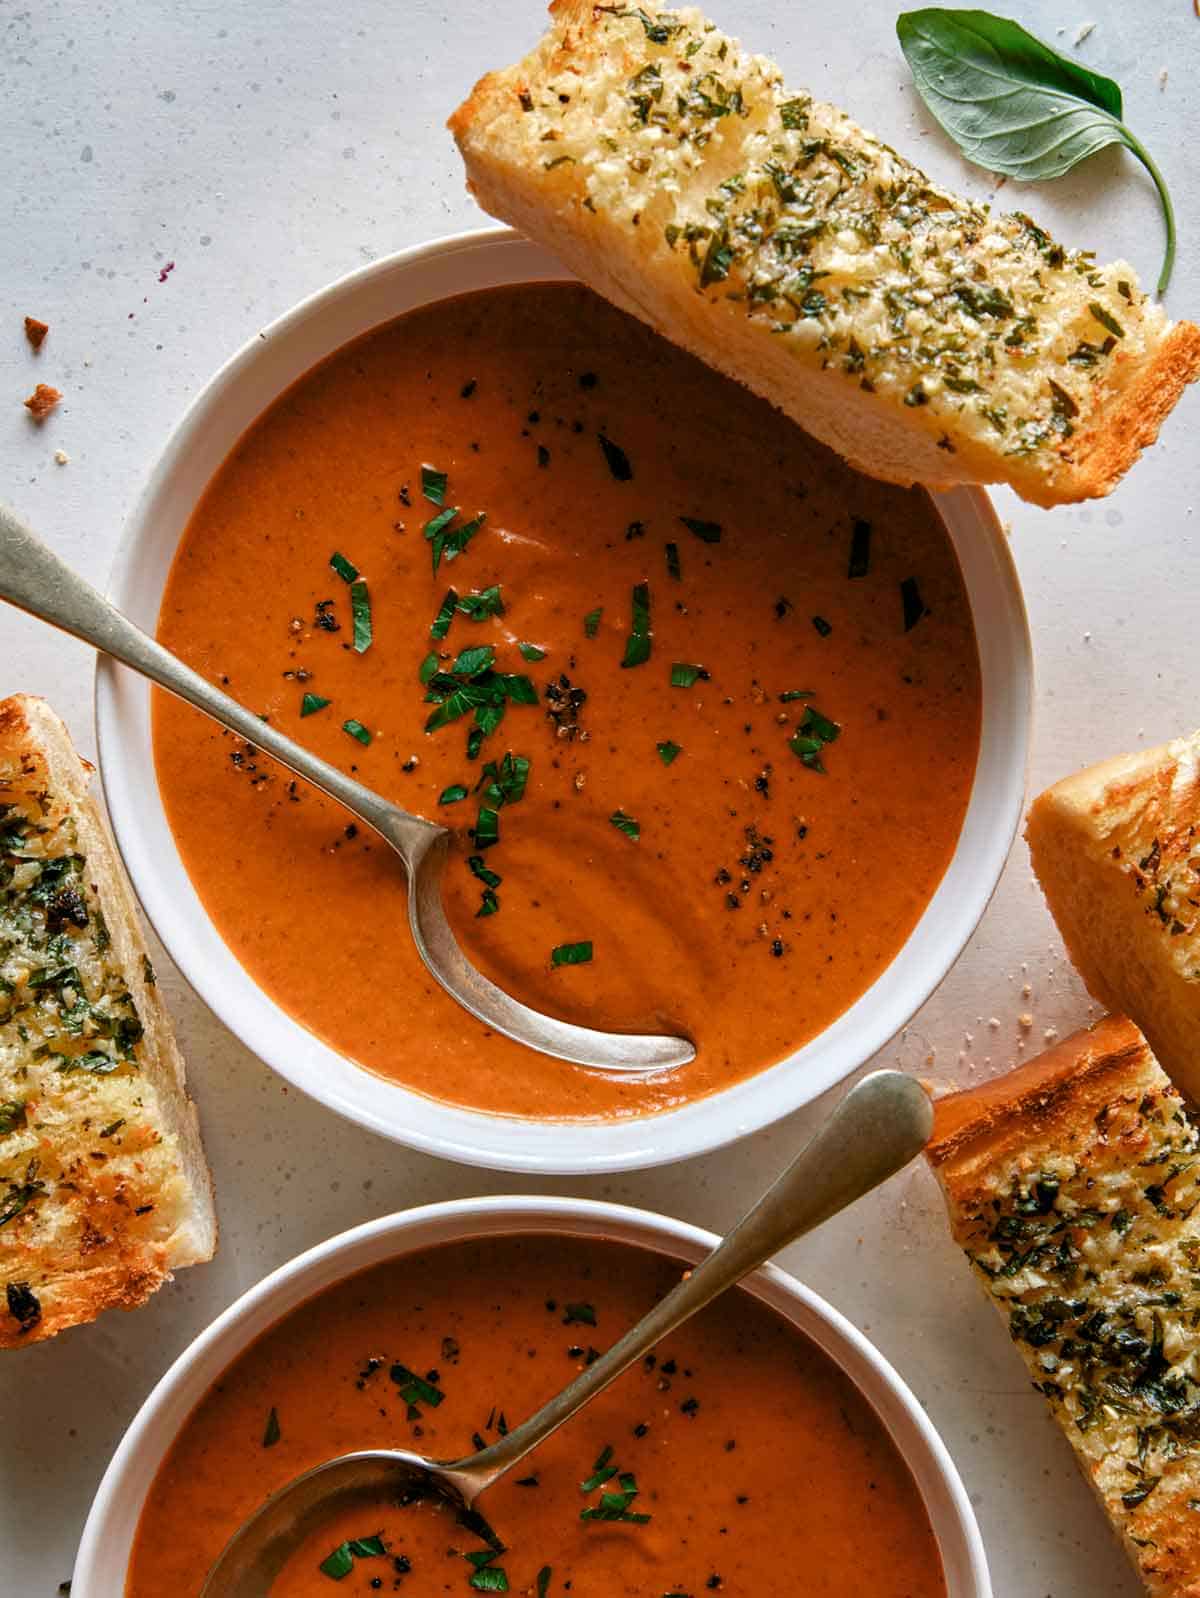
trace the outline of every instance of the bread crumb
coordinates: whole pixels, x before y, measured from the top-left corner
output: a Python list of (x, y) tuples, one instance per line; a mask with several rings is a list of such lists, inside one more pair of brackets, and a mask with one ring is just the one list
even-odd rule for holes
[(1022, 996), (1028, 1000), (1032, 995), (1032, 985), (1028, 983), (1023, 985), (1022, 992)]
[(1075, 47), (1082, 45), (1092, 34), (1096, 26), (1096, 22), (1088, 22), (1080, 26), (1075, 34), (1074, 43)]
[(63, 466), (69, 463), (70, 457), (62, 448), (55, 450), (54, 459), (57, 465)]
[(1047, 1027), (1043, 1034), (1043, 1038), (1046, 1043), (1050, 1044), (1057, 1040), (1059, 1035), (1057, 1027)]
[(999, 1030), (1001, 1024), (1000, 1019), (994, 1016), (989, 1018), (988, 1025), (992, 1030)]
[(47, 323), (26, 315), (24, 321), (24, 327), (25, 335), (29, 343), (35, 351), (39, 350), (49, 330)]
[(1158, 84), (1160, 91), (1166, 88), (1168, 80), (1168, 69), (1164, 66), (1160, 71), (1158, 75)]
[(23, 402), (34, 420), (40, 424), (59, 403), (62, 397), (60, 391), (46, 384), (39, 383), (32, 394)]
[(1022, 1029), (1027, 1030), (1032, 1028), (1034, 1018), (1030, 1012), (1023, 1012), (1018, 1019), (1018, 1024)]

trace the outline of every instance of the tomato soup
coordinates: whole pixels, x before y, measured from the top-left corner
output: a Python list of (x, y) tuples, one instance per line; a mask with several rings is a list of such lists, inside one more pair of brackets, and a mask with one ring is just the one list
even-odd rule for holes
[(863, 479), (764, 404), (578, 286), (552, 282), (475, 293), (409, 314), (344, 348), (298, 382), (252, 426), (209, 486), (184, 535), (162, 600), (160, 639), (276, 726), (384, 794), (454, 833), (443, 893), (454, 929), (483, 972), (530, 1004), (573, 1021), (619, 1031), (681, 1031), (696, 1041), (697, 1059), (678, 1071), (637, 1081), (603, 1078), (493, 1036), (433, 984), (410, 944), (399, 860), (334, 805), (182, 704), (159, 695), (154, 725), (159, 787), (186, 866), (215, 925), (255, 980), (299, 1021), (349, 1058), (428, 1095), (501, 1113), (552, 1118), (645, 1114), (712, 1092), (781, 1059), (831, 1023), (880, 975), (912, 931), (954, 852), (979, 748), (980, 678), (972, 619), (952, 546), (928, 496)]
[[(702, 1598), (799, 1590), (814, 1597), (861, 1592), (876, 1598), (945, 1598), (939, 1553), (918, 1490), (875, 1412), (835, 1364), (776, 1314), (736, 1290), (708, 1308), (626, 1374), (480, 1499), (490, 1536), (429, 1502), (365, 1501), (341, 1507), (301, 1545), (273, 1586), (273, 1598), (403, 1592), (409, 1598), (502, 1591), (553, 1598), (619, 1593), (631, 1598)], [(327, 1290), (277, 1324), (228, 1367), (187, 1420), (149, 1490), (132, 1555), (125, 1598), (195, 1594), (226, 1540), (272, 1490), (325, 1459), (360, 1448), (403, 1447), (450, 1460), (470, 1453), (537, 1408), (675, 1283), (681, 1267), (666, 1258), (619, 1244), (529, 1235), (453, 1244), (380, 1265)]]

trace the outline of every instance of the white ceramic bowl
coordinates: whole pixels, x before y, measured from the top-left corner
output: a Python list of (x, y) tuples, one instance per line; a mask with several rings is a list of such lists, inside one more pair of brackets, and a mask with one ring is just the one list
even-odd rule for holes
[[(246, 1045), (298, 1088), (354, 1122), (432, 1154), (469, 1163), (526, 1172), (583, 1173), (639, 1168), (697, 1155), (751, 1133), (810, 1101), (867, 1061), (910, 1019), (952, 966), (985, 909), (1007, 856), (1023, 804), (1031, 712), (1031, 650), (1023, 602), (1005, 538), (985, 493), (962, 488), (936, 497), (962, 567), (976, 626), (982, 669), (982, 740), (971, 800), (951, 866), (905, 946), (867, 992), (825, 1031), (786, 1060), (709, 1098), (654, 1117), (598, 1123), (540, 1123), (482, 1113), (434, 1101), (367, 1072), (313, 1036), (255, 985), (210, 921), (180, 859), (154, 782), (148, 685), (102, 657), (97, 672), (96, 705), (101, 768), (110, 815), (132, 881), (160, 938), (191, 985)], [(487, 230), (419, 246), (359, 270), (310, 298), (259, 334), (200, 393), (168, 442), (126, 529), (113, 571), (110, 595), (133, 620), (153, 632), (175, 547), (205, 486), (245, 429), (296, 379), (347, 341), (409, 310), (460, 293), (509, 283), (569, 277), (548, 253), (509, 231)]]
[[(164, 1455), (195, 1404), (231, 1361), (261, 1333), (310, 1297), (352, 1273), (409, 1252), (456, 1240), (490, 1235), (537, 1232), (602, 1237), (671, 1254), (694, 1264), (718, 1241), (712, 1234), (683, 1222), (632, 1208), (582, 1200), (527, 1196), (464, 1200), (419, 1208), (362, 1225), (317, 1246), (275, 1271), (234, 1303), (185, 1350), (156, 1385), (134, 1419), (103, 1477), (84, 1529), (72, 1581), (72, 1598), (120, 1598), (132, 1542), (145, 1497)], [(812, 1339), (852, 1380), (883, 1422), (918, 1486), (941, 1553), (949, 1598), (992, 1598), (980, 1532), (956, 1468), (925, 1413), (894, 1370), (857, 1329), (808, 1288), (770, 1264), (747, 1279), (747, 1289)]]

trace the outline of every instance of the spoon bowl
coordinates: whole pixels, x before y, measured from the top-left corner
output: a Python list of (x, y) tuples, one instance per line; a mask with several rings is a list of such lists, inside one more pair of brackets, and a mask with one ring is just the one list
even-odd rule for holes
[(862, 1079), (734, 1230), (631, 1328), (540, 1409), (493, 1444), (461, 1460), (443, 1463), (405, 1450), (372, 1450), (342, 1455), (299, 1476), (273, 1494), (230, 1540), (206, 1579), (200, 1598), (268, 1598), (273, 1582), (301, 1541), (334, 1509), (357, 1498), (397, 1493), (439, 1497), (461, 1514), (474, 1514), (478, 1497), (670, 1333), (786, 1245), (832, 1216), (906, 1165), (924, 1147), (932, 1128), (932, 1104), (919, 1083), (899, 1071), (878, 1071)]
[(399, 855), (408, 877), (409, 925), (417, 950), (435, 980), (472, 1015), (502, 1034), (540, 1052), (598, 1071), (637, 1073), (683, 1066), (695, 1056), (690, 1040), (670, 1036), (611, 1033), (573, 1025), (527, 1007), (487, 979), (468, 961), (445, 915), (440, 889), (450, 838), (448, 830), (401, 809), (293, 741), (184, 664), (134, 624), (59, 559), (14, 512), (0, 504), (0, 598), (91, 645), (189, 703), (338, 802), (379, 835)]

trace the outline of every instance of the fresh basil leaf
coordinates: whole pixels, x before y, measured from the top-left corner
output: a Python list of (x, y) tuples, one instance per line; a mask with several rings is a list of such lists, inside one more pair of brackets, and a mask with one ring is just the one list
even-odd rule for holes
[(439, 667), (438, 655), (430, 651), (423, 659), (418, 669), (418, 677), (423, 685), (428, 685), (437, 674)]
[(539, 701), (537, 691), (528, 677), (522, 674), (502, 674), (499, 679), (505, 694), (513, 703), (537, 705)]
[(528, 662), (533, 663), (543, 660), (548, 652), (539, 646), (523, 641), (518, 643), (518, 648), (522, 658)]
[(330, 557), (329, 564), (334, 571), (348, 583), (352, 583), (359, 575), (358, 569), (345, 557), (339, 552), (335, 551)]
[(372, 734), (361, 722), (355, 719), (350, 719), (343, 722), (343, 730), (365, 746), (369, 746), (372, 740)]
[(472, 620), (479, 621), (491, 616), (499, 616), (504, 614), (504, 606), (499, 585), (492, 585), (481, 591), (474, 591), (461, 597), (457, 602), (458, 611)]
[(552, 1566), (543, 1566), (538, 1572), (536, 1580), (536, 1586), (537, 1598), (547, 1598), (549, 1586), (552, 1575)]
[(556, 946), (551, 952), (551, 967), (589, 963), (593, 957), (593, 943), (589, 940)]
[(499, 818), (496, 809), (484, 806), (479, 811), (473, 834), (476, 847), (481, 850), (491, 847), (499, 841)]
[(900, 584), (902, 603), (904, 632), (911, 631), (928, 612), (921, 595), (916, 577), (907, 577)]
[(373, 635), (372, 617), (368, 589), (365, 580), (356, 578), (350, 585), (350, 591), (353, 625), (353, 647), (355, 652), (362, 654), (371, 646)]
[(507, 1575), (503, 1568), (491, 1565), (474, 1570), (468, 1582), (473, 1589), (486, 1592), (505, 1592), (509, 1590)]
[(857, 579), (867, 576), (870, 568), (872, 524), (861, 517), (855, 517), (853, 521), (851, 547), (848, 565), (848, 578)]
[(310, 693), (305, 693), (302, 699), (300, 711), (301, 718), (307, 717), (328, 706), (332, 700)]
[(1088, 157), (1114, 144), (1124, 145), (1146, 167), (1160, 196), (1166, 225), (1167, 245), (1157, 290), (1161, 296), (1171, 275), (1177, 243), (1174, 212), (1164, 179), (1144, 146), (1124, 124), (1121, 90), (1115, 82), (1056, 52), (1015, 22), (978, 10), (927, 8), (901, 14), (896, 21), (899, 42), (927, 108), (968, 159), (991, 171), (1029, 181), (1060, 177)]
[(681, 565), (678, 546), (675, 542), (667, 542), (665, 547), (668, 575), (675, 580), (681, 580)]
[(262, 1448), (268, 1448), (275, 1446), (281, 1439), (281, 1429), (276, 1408), (272, 1406), (269, 1411), (262, 1440)]
[(588, 638), (594, 638), (597, 633), (602, 614), (603, 607), (598, 607), (585, 615), (583, 622), (585, 634)]
[(463, 784), (453, 784), (446, 787), (439, 796), (439, 803), (444, 805), (456, 803), (468, 797), (469, 790)]
[(475, 677), (492, 666), (495, 660), (496, 651), (492, 645), (478, 645), (468, 647), (459, 653), (450, 669), (455, 676), (468, 679)]
[(781, 703), (787, 703), (799, 700), (809, 699), (813, 697), (813, 691), (809, 690), (787, 690), (779, 694), (778, 698)]
[(633, 586), (631, 602), (631, 632), (627, 639), (621, 666), (627, 668), (645, 663), (650, 658), (652, 646), (650, 623), (650, 593), (648, 584), (643, 582)]
[(424, 497), (439, 507), (444, 505), (446, 488), (448, 483), (448, 474), (423, 464), (421, 468), (421, 486)]
[(335, 1580), (341, 1580), (353, 1570), (354, 1563), (348, 1542), (344, 1542), (337, 1547), (320, 1563), (319, 1568), (322, 1573)]
[(484, 883), (487, 888), (493, 889), (499, 886), (503, 880), (501, 876), (487, 867), (482, 856), (478, 855), (468, 857), (467, 864), (472, 874)]
[(664, 765), (669, 767), (682, 751), (681, 747), (670, 739), (656, 743), (657, 751)]

